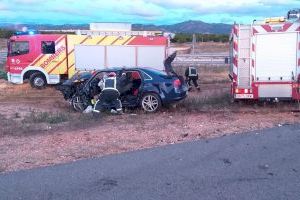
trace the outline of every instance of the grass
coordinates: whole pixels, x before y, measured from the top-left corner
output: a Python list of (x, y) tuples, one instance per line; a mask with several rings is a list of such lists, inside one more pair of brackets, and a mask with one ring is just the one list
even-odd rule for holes
[(57, 124), (69, 121), (71, 118), (70, 114), (68, 113), (56, 113), (44, 112), (40, 112), (32, 111), (29, 116), (25, 117), (23, 121), (23, 123), (42, 123)]
[(49, 112), (31, 111), (28, 115), (24, 116), (17, 112), (11, 116), (7, 116), (0, 114), (0, 137), (4, 135), (19, 136), (26, 136), (30, 135), (43, 133), (50, 130), (57, 130), (63, 128), (69, 130), (87, 128), (95, 125), (99, 125), (103, 120), (102, 116), (96, 117), (91, 114), (86, 114), (67, 112)]
[(182, 111), (190, 112), (194, 112), (203, 111), (220, 109), (228, 107), (230, 104), (231, 106), (231, 99), (230, 94), (221, 94), (223, 95), (212, 97), (207, 97), (191, 96), (179, 103), (178, 107), (180, 107)]

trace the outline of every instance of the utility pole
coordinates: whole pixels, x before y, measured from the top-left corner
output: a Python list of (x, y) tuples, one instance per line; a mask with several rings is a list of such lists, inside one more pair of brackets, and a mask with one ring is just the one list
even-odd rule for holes
[(196, 40), (196, 36), (197, 35), (193, 34), (192, 43), (192, 54), (195, 54), (195, 48)]

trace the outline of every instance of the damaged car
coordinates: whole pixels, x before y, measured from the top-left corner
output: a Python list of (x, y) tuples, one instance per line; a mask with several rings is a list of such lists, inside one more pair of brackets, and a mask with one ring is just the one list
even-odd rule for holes
[(79, 72), (72, 77), (71, 79), (66, 81), (61, 85), (58, 88), (76, 111), (83, 112), (89, 105), (94, 105), (102, 89), (98, 85), (99, 81), (103, 79), (109, 73), (114, 72), (118, 77), (125, 76), (125, 83), (122, 83), (119, 88), (120, 94), (120, 98), (123, 108), (135, 108), (140, 107), (146, 112), (157, 112), (162, 107), (174, 103), (183, 99), (187, 96), (187, 91), (188, 89), (183, 77), (177, 75), (174, 71), (171, 64), (177, 54), (172, 55), (165, 60), (165, 71), (162, 71), (150, 68), (118, 68), (99, 70), (92, 73), (90, 72)]

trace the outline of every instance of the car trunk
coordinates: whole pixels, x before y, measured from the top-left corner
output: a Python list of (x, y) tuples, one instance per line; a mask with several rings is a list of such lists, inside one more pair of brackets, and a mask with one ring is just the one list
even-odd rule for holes
[[(174, 53), (167, 57), (165, 61), (164, 62), (165, 70), (168, 75), (168, 76), (172, 77), (174, 86), (175, 88), (175, 92), (182, 92), (187, 91), (188, 88), (184, 79), (183, 76), (178, 75), (174, 70), (172, 64), (172, 63), (177, 55), (175, 51)], [(177, 80), (181, 81), (180, 82), (180, 83), (176, 81)]]

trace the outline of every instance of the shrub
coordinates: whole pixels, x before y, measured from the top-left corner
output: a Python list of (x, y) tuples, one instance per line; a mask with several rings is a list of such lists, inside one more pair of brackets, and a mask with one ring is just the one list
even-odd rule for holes
[[(199, 42), (222, 42), (224, 43), (229, 41), (229, 35), (227, 34), (196, 34), (196, 40)], [(192, 42), (193, 38), (193, 34), (187, 33), (177, 33), (172, 41), (173, 42), (181, 43)]]
[(7, 80), (7, 73), (4, 71), (0, 70), (0, 79), (4, 79)]
[(9, 38), (13, 35), (14, 31), (12, 30), (1, 28), (0, 29), (0, 38)]
[(24, 122), (31, 123), (43, 123), (56, 124), (68, 121), (70, 119), (70, 115), (65, 113), (58, 113), (40, 112), (32, 111), (30, 115), (26, 117), (25, 116)]

